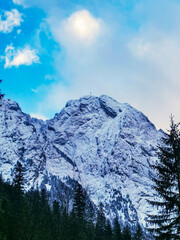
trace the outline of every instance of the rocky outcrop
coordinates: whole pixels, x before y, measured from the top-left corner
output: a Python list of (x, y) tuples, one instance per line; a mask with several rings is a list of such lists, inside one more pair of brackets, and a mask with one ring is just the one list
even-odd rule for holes
[(160, 139), (164, 133), (156, 130), (155, 126), (141, 113), (127, 104), (122, 104), (107, 96), (104, 95), (99, 97), (90, 96), (86, 96), (77, 100), (69, 100), (60, 113), (56, 114), (54, 118), (45, 122), (32, 118), (27, 114), (23, 113), (17, 103), (10, 100), (4, 99), (0, 108), (0, 171), (5, 179), (12, 180), (14, 167), (18, 159), (23, 163), (25, 169), (26, 185), (27, 190), (35, 186), (46, 187), (50, 194), (52, 199), (57, 198), (61, 200), (71, 201), (71, 195), (73, 195), (73, 184), (78, 181), (87, 191), (90, 199), (97, 206), (101, 201), (104, 205), (105, 214), (112, 220), (118, 215), (120, 220), (124, 223), (128, 223), (133, 226), (138, 222), (146, 226), (146, 214), (152, 211), (146, 200), (148, 196), (153, 195), (150, 177), (150, 164), (157, 159), (156, 152)]

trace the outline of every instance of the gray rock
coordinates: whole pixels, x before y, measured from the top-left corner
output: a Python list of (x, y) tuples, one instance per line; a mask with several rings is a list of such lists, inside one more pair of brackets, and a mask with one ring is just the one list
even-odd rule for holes
[(160, 142), (160, 138), (165, 134), (161, 131), (157, 131), (154, 125), (141, 113), (127, 104), (121, 104), (106, 95), (100, 97), (88, 96), (75, 100), (69, 101), (60, 113), (56, 114), (54, 118), (45, 122), (30, 117), (29, 115), (22, 112), (17, 103), (4, 99), (0, 108), (0, 171), (5, 179), (12, 181), (13, 170), (17, 160), (21, 160), (25, 168), (25, 176), (27, 180), (26, 190), (36, 186), (45, 187), (50, 193), (51, 199), (57, 199), (58, 196), (71, 202), (71, 193), (73, 193), (73, 182), (79, 182), (87, 191), (89, 197), (95, 206), (98, 206), (101, 201), (104, 205), (105, 215), (111, 220), (118, 216), (121, 222), (125, 224), (127, 223), (133, 227), (139, 222), (145, 226), (146, 224), (146, 214), (152, 211), (146, 200), (149, 196), (153, 196), (152, 183), (149, 176), (151, 163), (157, 160), (157, 146)]

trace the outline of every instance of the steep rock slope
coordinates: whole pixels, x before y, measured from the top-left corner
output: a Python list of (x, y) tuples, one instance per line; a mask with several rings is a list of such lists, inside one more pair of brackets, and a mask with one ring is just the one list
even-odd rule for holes
[(69, 203), (70, 199), (73, 194), (73, 184), (79, 182), (87, 191), (90, 199), (97, 206), (101, 201), (104, 205), (104, 209), (107, 216), (112, 220), (117, 214), (122, 222), (127, 222), (133, 226), (138, 222), (146, 226), (146, 214), (152, 211), (146, 200), (148, 196), (153, 195), (150, 177), (150, 164), (157, 159), (156, 153), (159, 142), (163, 134), (163, 131), (157, 131), (154, 125), (140, 112), (133, 108), (128, 104), (122, 104), (107, 96), (103, 95), (99, 97), (88, 96), (75, 100), (69, 100), (60, 113), (56, 114), (54, 118), (45, 122), (32, 118), (28, 115), (22, 112), (18, 104), (10, 100), (3, 100), (0, 109), (0, 171), (5, 179), (12, 180), (14, 166), (19, 159), (25, 167), (26, 185), (26, 190), (38, 186), (47, 188), (53, 198), (65, 199)]

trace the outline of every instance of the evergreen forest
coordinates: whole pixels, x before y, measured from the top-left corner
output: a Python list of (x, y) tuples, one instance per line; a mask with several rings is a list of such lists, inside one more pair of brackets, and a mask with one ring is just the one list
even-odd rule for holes
[(39, 190), (38, 189), (25, 192), (23, 190), (24, 180), (22, 166), (20, 162), (18, 162), (15, 169), (14, 175), (14, 179), (12, 184), (3, 181), (2, 176), (0, 179), (0, 239), (3, 240), (141, 240), (143, 236), (142, 231), (140, 226), (137, 227), (137, 231), (132, 234), (128, 226), (122, 229), (117, 217), (112, 225), (109, 220), (106, 219), (103, 210), (103, 206), (101, 203), (96, 213), (87, 208), (85, 203), (86, 199), (86, 193), (79, 184), (76, 188), (73, 205), (70, 211), (65, 207), (59, 205), (58, 201), (55, 200), (52, 204), (49, 203), (48, 198), (48, 194), (45, 189)]

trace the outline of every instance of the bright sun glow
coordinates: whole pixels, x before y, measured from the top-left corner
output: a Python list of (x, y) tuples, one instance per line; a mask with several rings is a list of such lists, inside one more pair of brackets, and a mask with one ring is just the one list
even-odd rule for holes
[(91, 42), (93, 42), (99, 33), (100, 29), (100, 22), (99, 20), (94, 18), (87, 10), (82, 10), (72, 14), (66, 22), (66, 30), (70, 33), (72, 34), (73, 32), (74, 37)]

